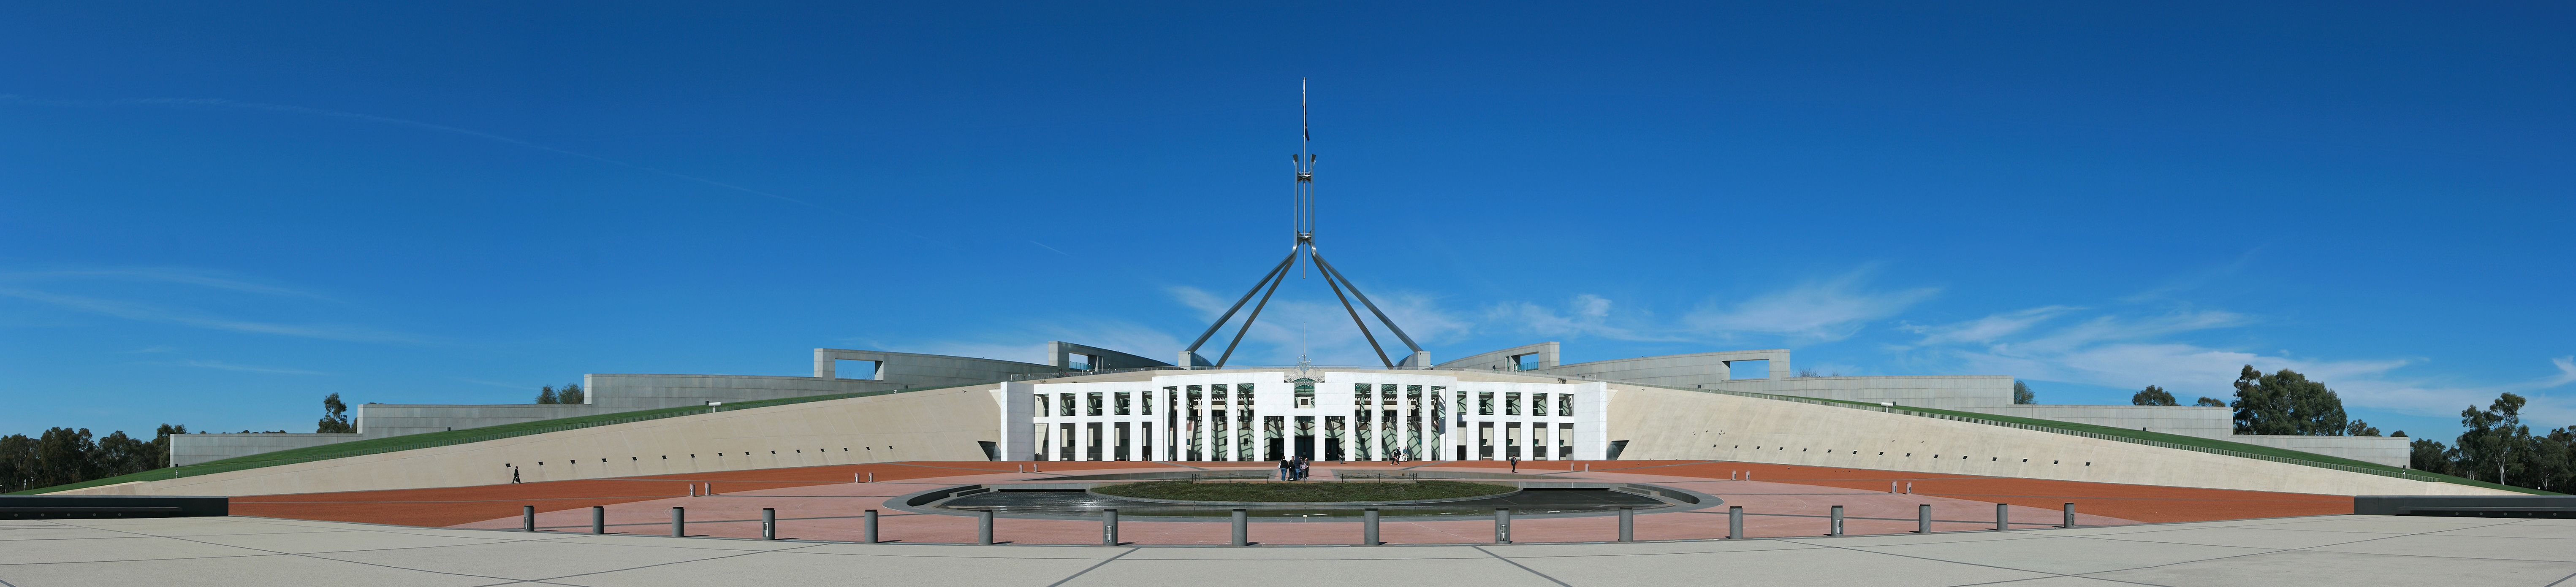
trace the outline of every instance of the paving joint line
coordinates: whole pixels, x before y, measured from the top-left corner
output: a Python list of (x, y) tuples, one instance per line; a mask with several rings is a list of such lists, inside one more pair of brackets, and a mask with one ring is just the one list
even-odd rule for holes
[(1569, 584), (1546, 574), (1530, 568), (1517, 562), (1488, 550), (1483, 546), (1470, 546), (1472, 548), (1520, 569), (1564, 587), (1573, 587)]

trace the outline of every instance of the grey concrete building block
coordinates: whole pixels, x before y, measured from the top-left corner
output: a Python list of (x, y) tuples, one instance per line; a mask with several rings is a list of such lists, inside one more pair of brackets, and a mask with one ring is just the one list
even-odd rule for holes
[(1547, 369), (1558, 366), (1561, 360), (1560, 343), (1551, 341), (1481, 353), (1437, 364), (1442, 369), (1471, 369), (1512, 372)]
[(2195, 406), (2162, 406), (2008, 404), (1955, 408), (1963, 411), (2091, 424), (2128, 429), (2137, 429), (2215, 439), (2228, 439), (2233, 429), (2233, 413), (2230, 408)]

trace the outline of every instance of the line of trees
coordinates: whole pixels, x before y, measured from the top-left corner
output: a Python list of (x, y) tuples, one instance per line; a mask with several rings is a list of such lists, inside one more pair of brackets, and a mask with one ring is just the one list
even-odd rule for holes
[[(2176, 397), (2158, 386), (2150, 385), (2132, 396), (2133, 405), (2148, 406), (2175, 406), (2179, 405)], [(2226, 402), (2206, 396), (2202, 396), (2196, 400), (2193, 406), (2206, 407), (2227, 407)]]
[[(2338, 394), (2321, 383), (2287, 368), (2267, 375), (2245, 364), (2234, 384), (2234, 400), (2229, 402), (2206, 396), (2198, 397), (2193, 406), (2233, 408), (2233, 433), (2240, 435), (2380, 436), (2379, 430), (2362, 420), (2348, 418)], [(2133, 406), (2178, 406), (2178, 398), (2160, 386), (2150, 385), (2132, 396)]]
[(2576, 426), (2547, 429), (2536, 435), (2518, 416), (2528, 399), (2507, 391), (2483, 410), (2472, 404), (2460, 412), (2462, 425), (2467, 428), (2450, 446), (2430, 439), (2413, 439), (2410, 448), (2411, 468), (2509, 485), (2564, 493), (2576, 489)]
[(551, 386), (543, 387), (535, 403), (540, 404), (579, 404), (586, 403), (585, 393), (579, 384), (566, 384), (560, 391)]
[(168, 466), (170, 435), (188, 433), (184, 425), (159, 425), (153, 440), (145, 441), (117, 431), (95, 439), (90, 429), (52, 428), (33, 438), (22, 433), (0, 437), (0, 494), (139, 472)]

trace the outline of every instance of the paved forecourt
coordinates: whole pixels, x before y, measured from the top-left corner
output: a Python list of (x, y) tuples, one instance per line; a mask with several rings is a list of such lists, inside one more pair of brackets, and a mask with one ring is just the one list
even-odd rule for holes
[(755, 585), (783, 587), (850, 584), (1086, 586), (1200, 586), (1218, 578), (1323, 583), (1525, 585), (1862, 585), (1894, 587), (1986, 584), (2039, 587), (2082, 585), (2462, 585), (2532, 587), (2567, 584), (2576, 568), (2576, 520), (2353, 516), (2343, 515), (2001, 532), (1671, 542), (1357, 547), (1191, 547), (868, 544), (428, 528), (250, 517), (0, 521), (0, 581), (13, 587), (149, 585), (253, 586), (315, 584), (389, 586), (564, 585), (608, 587)]

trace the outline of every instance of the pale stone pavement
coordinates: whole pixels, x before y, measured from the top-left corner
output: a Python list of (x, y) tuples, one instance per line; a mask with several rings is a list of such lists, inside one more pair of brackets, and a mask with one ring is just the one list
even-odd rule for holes
[(0, 521), (0, 585), (19, 587), (155, 585), (351, 585), (388, 586), (568, 585), (605, 587), (870, 585), (1201, 586), (1212, 584), (1411, 584), (1512, 586), (1719, 585), (1844, 585), (1898, 587), (1990, 584), (2023, 587), (2098, 585), (2263, 586), (2475, 585), (2479, 587), (2576, 586), (2576, 520), (2352, 516), (2325, 516), (2103, 527), (1846, 537), (1613, 543), (1416, 546), (1139, 547), (999, 545), (863, 544), (408, 527), (249, 517)]

